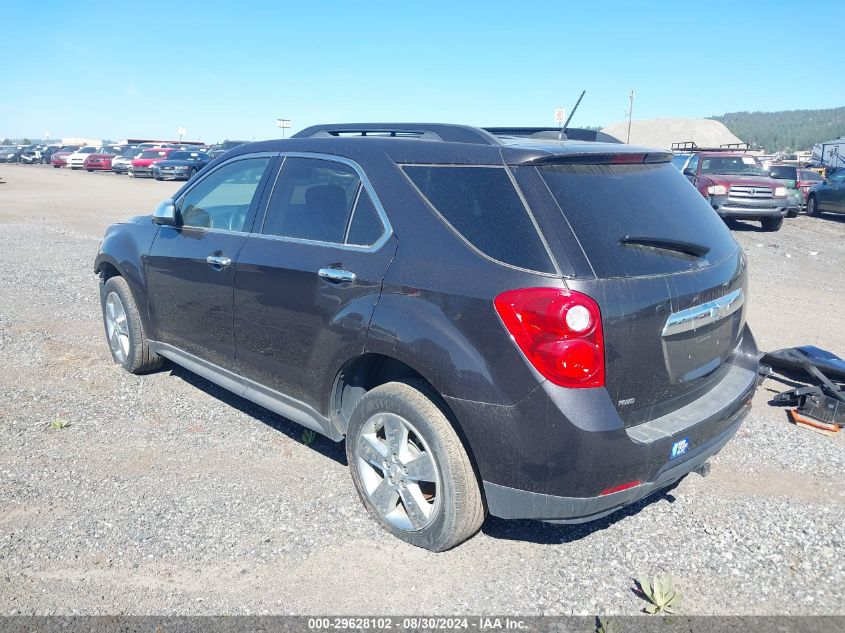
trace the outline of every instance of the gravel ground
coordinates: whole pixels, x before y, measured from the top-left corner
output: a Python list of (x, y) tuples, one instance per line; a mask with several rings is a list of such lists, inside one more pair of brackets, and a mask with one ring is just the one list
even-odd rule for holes
[[(735, 439), (715, 460), (710, 478), (690, 476), (669, 493), (592, 524), (572, 527), (488, 519), (480, 535), (449, 553), (434, 554), (402, 544), (377, 528), (356, 498), (341, 446), (320, 437), (311, 447), (302, 444), (302, 428), (174, 366), (144, 377), (130, 376), (111, 363), (102, 332), (96, 280), (90, 269), (105, 225), (121, 217), (149, 211), (179, 185), (13, 164), (0, 170), (0, 272), (0, 478), (0, 614), (206, 614), (210, 613), (361, 614), (538, 614), (637, 613), (644, 604), (631, 592), (632, 577), (670, 570), (685, 595), (682, 614), (845, 614), (845, 531), (845, 496), (841, 483), (845, 432), (834, 439), (790, 426), (783, 411), (766, 405), (779, 383), (768, 379), (758, 391), (753, 411)], [(845, 217), (809, 218), (801, 216), (773, 234), (738, 225), (734, 233), (749, 254), (751, 273), (750, 323), (763, 350), (809, 343), (844, 354)]]

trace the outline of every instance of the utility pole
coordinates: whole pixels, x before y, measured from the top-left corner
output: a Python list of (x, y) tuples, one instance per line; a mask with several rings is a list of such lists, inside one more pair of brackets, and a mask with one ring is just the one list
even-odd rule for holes
[(628, 96), (629, 100), (629, 106), (627, 114), (628, 116), (628, 121), (627, 138), (626, 143), (629, 144), (630, 142), (631, 124), (632, 118), (633, 102), (635, 94), (634, 90), (631, 89)]

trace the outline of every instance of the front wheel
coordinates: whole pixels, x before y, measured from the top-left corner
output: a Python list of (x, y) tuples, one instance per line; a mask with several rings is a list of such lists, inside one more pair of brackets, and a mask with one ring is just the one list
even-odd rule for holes
[(763, 231), (768, 232), (773, 232), (778, 231), (781, 227), (783, 223), (783, 217), (779, 217), (777, 218), (766, 218), (761, 220), (761, 224)]
[(144, 373), (156, 369), (163, 363), (163, 359), (150, 350), (143, 328), (137, 305), (126, 281), (120, 276), (110, 277), (101, 287), (101, 303), (106, 335), (113, 360), (127, 371), (134, 374)]
[(355, 487), (369, 513), (386, 531), (411, 544), (436, 552), (444, 551), (456, 546), (476, 533), (484, 522), (485, 510), (478, 480), (462, 443), (443, 411), (436, 403), (436, 397), (424, 384), (391, 382), (372, 389), (360, 399), (352, 415), (346, 438), (347, 457)]
[(809, 216), (814, 217), (818, 217), (822, 214), (819, 208), (815, 196), (808, 197), (806, 214)]

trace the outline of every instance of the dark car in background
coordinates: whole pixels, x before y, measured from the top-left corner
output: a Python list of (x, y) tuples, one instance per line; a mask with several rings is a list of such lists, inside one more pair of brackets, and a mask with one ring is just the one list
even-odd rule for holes
[(812, 187), (822, 181), (822, 177), (818, 172), (807, 169), (803, 169), (793, 165), (788, 165), (772, 164), (766, 170), (766, 174), (771, 178), (780, 181), (786, 186), (789, 193), (797, 198), (799, 206), (802, 208), (806, 206), (808, 193)]
[(225, 141), (218, 145), (210, 147), (208, 151), (209, 156), (214, 159), (222, 155), (228, 151), (247, 143), (247, 141)]
[(806, 213), (810, 216), (819, 216), (822, 212), (839, 213), (845, 213), (845, 169), (841, 169), (828, 176), (825, 180), (814, 185), (808, 192)]
[(20, 161), (20, 157), (24, 149), (17, 146), (4, 146), (0, 148), (0, 163), (11, 163)]
[(174, 151), (165, 159), (153, 164), (152, 169), (152, 173), (155, 179), (160, 180), (187, 180), (191, 178), (211, 161), (210, 156), (206, 153), (194, 151)]
[(745, 255), (723, 222), (671, 164), (669, 152), (611, 143), (545, 141), (454, 125), (378, 123), (311, 127), (288, 139), (243, 145), (211, 164), (150, 214), (109, 227), (95, 261), (106, 336), (114, 361), (133, 374), (149, 371), (169, 360), (336, 441), (344, 441), (353, 482), (366, 509), (386, 531), (414, 545), (441, 552), (477, 532), (487, 512), (502, 518), (578, 523), (600, 518), (708, 467), (707, 460), (729, 441), (749, 411), (758, 373), (757, 347), (745, 321), (748, 286)]

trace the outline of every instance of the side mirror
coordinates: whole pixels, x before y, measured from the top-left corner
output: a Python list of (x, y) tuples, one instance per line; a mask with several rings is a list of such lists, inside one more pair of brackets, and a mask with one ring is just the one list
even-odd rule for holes
[(696, 175), (695, 171), (693, 169), (689, 168), (685, 168), (683, 171), (683, 175), (687, 176), (688, 177), (695, 177)]
[(153, 214), (152, 219), (153, 223), (168, 226), (178, 226), (177, 213), (174, 200), (172, 199), (167, 199), (160, 203)]

